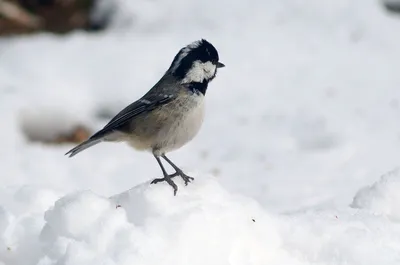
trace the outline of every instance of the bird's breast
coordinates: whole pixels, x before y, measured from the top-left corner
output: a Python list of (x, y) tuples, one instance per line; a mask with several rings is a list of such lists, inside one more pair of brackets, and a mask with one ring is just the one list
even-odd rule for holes
[(200, 130), (204, 117), (204, 96), (199, 94), (186, 97), (182, 97), (173, 104), (171, 104), (171, 109), (166, 110), (170, 112), (171, 122), (169, 126), (167, 126), (160, 131), (159, 137), (159, 142), (165, 152), (171, 151), (180, 148), (194, 138)]

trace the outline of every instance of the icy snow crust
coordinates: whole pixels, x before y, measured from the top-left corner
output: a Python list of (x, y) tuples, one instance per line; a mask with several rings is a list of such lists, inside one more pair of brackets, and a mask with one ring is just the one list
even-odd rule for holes
[[(175, 264), (316, 264), (387, 265), (400, 263), (400, 174), (398, 170), (400, 153), (400, 74), (400, 49), (399, 18), (386, 14), (379, 2), (372, 0), (305, 1), (183, 1), (174, 0), (152, 1), (130, 1), (114, 0), (99, 5), (98, 16), (109, 7), (115, 12), (111, 30), (93, 35), (78, 31), (66, 36), (41, 35), (0, 40), (0, 115), (1, 119), (0, 232), (0, 265)], [(197, 180), (185, 187), (178, 178), (179, 191), (175, 198), (168, 184), (149, 185), (152, 179), (160, 176), (160, 171), (152, 155), (136, 152), (122, 144), (100, 144), (70, 159), (63, 155), (72, 145), (54, 146), (27, 142), (26, 135), (40, 136), (46, 140), (80, 122), (99, 130), (108, 120), (103, 116), (112, 115), (147, 91), (167, 69), (177, 51), (183, 46), (199, 38), (205, 38), (216, 46), (225, 65), (207, 91), (205, 124), (195, 140), (169, 157)]]

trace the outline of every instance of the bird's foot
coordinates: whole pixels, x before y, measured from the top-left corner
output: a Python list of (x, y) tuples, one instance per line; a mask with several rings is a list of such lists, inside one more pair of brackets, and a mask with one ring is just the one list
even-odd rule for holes
[(151, 184), (156, 184), (160, 182), (166, 181), (174, 190), (174, 195), (176, 195), (178, 189), (176, 184), (171, 179), (177, 176), (181, 176), (181, 177), (187, 187), (188, 183), (194, 180), (194, 178), (186, 175), (186, 174), (181, 171), (178, 171), (173, 174), (169, 175), (168, 175), (163, 178), (157, 178), (152, 181)]
[(194, 180), (194, 178), (187, 175), (181, 171), (178, 171), (174, 174), (180, 175), (183, 180), (185, 184), (185, 186), (189, 185), (187, 184)]
[(177, 176), (177, 173), (173, 173), (175, 174), (167, 175), (163, 178), (157, 178), (152, 181), (151, 184), (157, 184), (157, 183), (165, 181), (173, 188), (174, 192), (174, 195), (175, 197), (178, 189), (177, 185), (172, 181), (173, 176), (174, 177)]

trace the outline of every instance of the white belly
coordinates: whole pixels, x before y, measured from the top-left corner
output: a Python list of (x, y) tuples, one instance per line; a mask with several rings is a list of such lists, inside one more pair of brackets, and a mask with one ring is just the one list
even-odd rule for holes
[(183, 111), (181, 117), (176, 119), (171, 125), (161, 131), (158, 136), (158, 140), (160, 148), (159, 153), (166, 153), (178, 149), (183, 146), (195, 137), (199, 131), (201, 126), (203, 122), (204, 114), (204, 97), (202, 94), (191, 99), (189, 104), (190, 106), (187, 111)]

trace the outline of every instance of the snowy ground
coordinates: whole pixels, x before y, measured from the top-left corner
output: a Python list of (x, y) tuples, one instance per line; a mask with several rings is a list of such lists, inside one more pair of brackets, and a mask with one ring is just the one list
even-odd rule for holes
[[(1, 152), (0, 199), (0, 265), (97, 264), (258, 264), (352, 264), (357, 265), (400, 264), (400, 88), (400, 52), (399, 17), (388, 15), (376, 0), (298, 1), (294, 0), (280, 1), (180, 1), (176, 0), (134, 1), (118, 0), (117, 18), (113, 23), (113, 30), (94, 35), (78, 32), (65, 36), (44, 35), (0, 40), (0, 115), (3, 125), (0, 131)], [(161, 175), (152, 155), (134, 151), (123, 144), (101, 144), (70, 159), (62, 155), (73, 146), (52, 146), (28, 143), (23, 132), (50, 135), (83, 121), (96, 130), (108, 121), (98, 118), (98, 112), (105, 108), (114, 113), (144, 93), (164, 72), (179, 48), (203, 36), (215, 45), (226, 68), (222, 69), (208, 91), (206, 121), (198, 137), (183, 149), (171, 154), (171, 158), (197, 179), (187, 188), (180, 183), (178, 195), (174, 198), (167, 184), (149, 185), (150, 180)]]

